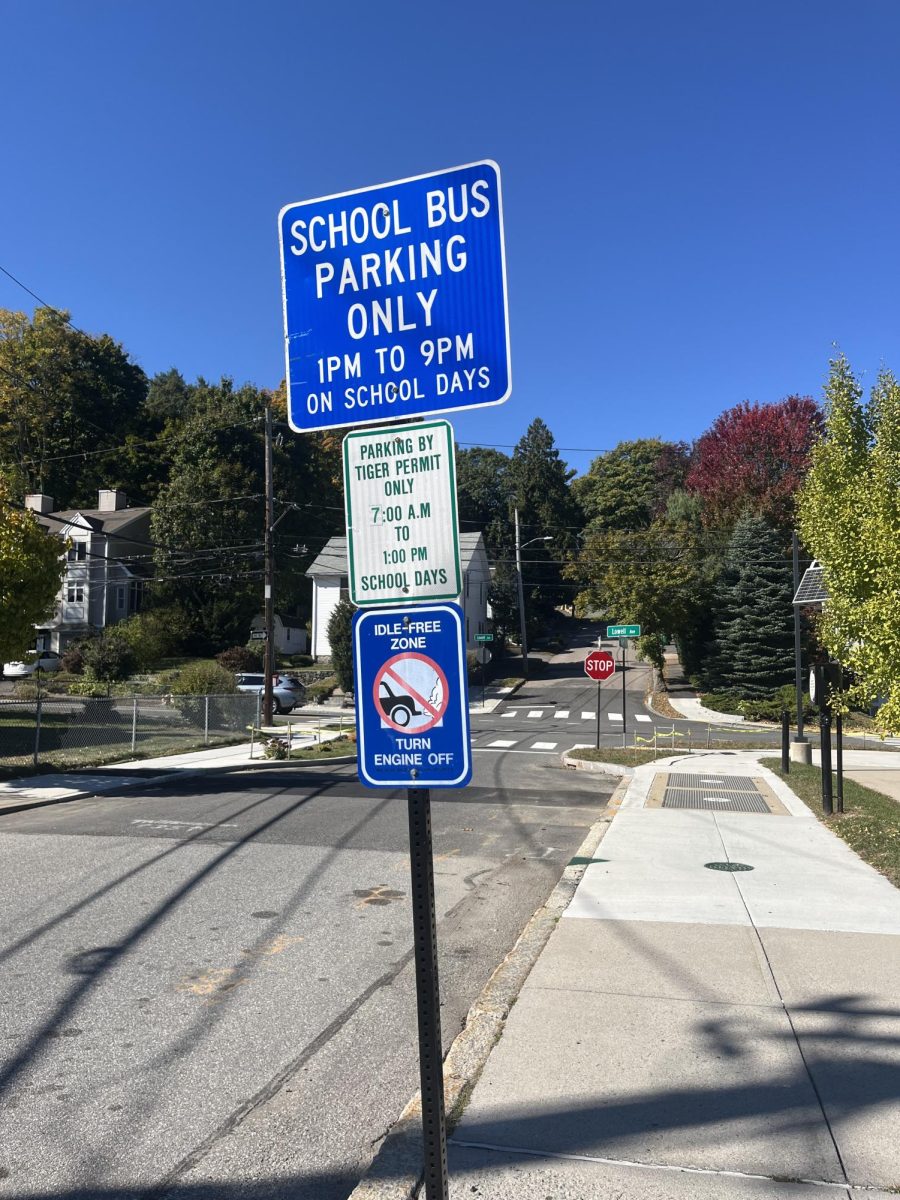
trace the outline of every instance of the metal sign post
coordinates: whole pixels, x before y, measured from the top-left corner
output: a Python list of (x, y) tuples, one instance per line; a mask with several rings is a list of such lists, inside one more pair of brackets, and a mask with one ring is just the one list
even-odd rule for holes
[(426, 1200), (447, 1200), (448, 1188), (432, 842), (429, 787), (463, 787), (472, 776), (463, 612), (456, 604), (433, 604), (390, 609), (359, 609), (352, 620), (359, 779), (366, 787), (407, 787), (425, 1174)]
[(621, 653), (622, 691), (622, 708), (623, 730), (623, 748), (626, 748), (627, 744), (626, 732), (627, 728), (626, 695), (625, 661), (626, 651), (625, 646), (623, 643)]
[(407, 788), (411, 881), (420, 1066), (420, 1080), (424, 1146), (425, 1194), (428, 1200), (448, 1200), (448, 1179), (441, 1036), (432, 839), (429, 789)]

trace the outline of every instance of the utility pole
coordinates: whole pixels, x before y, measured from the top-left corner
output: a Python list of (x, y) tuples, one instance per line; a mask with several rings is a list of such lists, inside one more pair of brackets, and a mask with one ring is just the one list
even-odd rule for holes
[(273, 541), (274, 507), (273, 456), (273, 431), (271, 405), (267, 397), (265, 408), (265, 508), (264, 553), (264, 623), (265, 631), (264, 654), (264, 682), (262, 724), (271, 725), (273, 720), (274, 633), (274, 564)]
[[(794, 623), (795, 681), (797, 725), (795, 741), (801, 743), (805, 741), (804, 734), (803, 694), (804, 692), (801, 659), (801, 629), (800, 608), (796, 603), (793, 607)], [(796, 530), (792, 531), (793, 591), (796, 596), (800, 583), (799, 560), (799, 545)]]
[(517, 580), (518, 602), (520, 622), (520, 631), (523, 660), (523, 678), (528, 679), (528, 652), (524, 603), (521, 556), (519, 517), (518, 506), (514, 508), (515, 520), (515, 541)]

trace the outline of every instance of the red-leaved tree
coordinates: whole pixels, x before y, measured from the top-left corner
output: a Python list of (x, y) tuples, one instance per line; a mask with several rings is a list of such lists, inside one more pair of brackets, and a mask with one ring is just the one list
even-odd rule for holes
[(811, 397), (790, 396), (780, 402), (762, 405), (743, 402), (722, 413), (697, 441), (685, 487), (702, 499), (704, 524), (719, 528), (730, 528), (742, 511), (748, 510), (786, 533), (793, 527), (796, 494), (808, 470), (811, 448), (820, 437), (823, 415)]

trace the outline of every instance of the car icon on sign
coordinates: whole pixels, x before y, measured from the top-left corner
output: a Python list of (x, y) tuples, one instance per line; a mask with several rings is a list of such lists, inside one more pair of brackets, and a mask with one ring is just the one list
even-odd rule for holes
[(388, 695), (379, 695), (379, 703), (387, 718), (395, 724), (405, 728), (408, 724), (412, 716), (422, 715), (410, 696), (402, 693), (394, 694), (386, 680), (381, 679), (380, 686)]

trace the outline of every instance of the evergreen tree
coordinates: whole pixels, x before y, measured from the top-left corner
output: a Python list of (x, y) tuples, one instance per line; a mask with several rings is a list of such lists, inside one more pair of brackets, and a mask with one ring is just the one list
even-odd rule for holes
[(327, 624), (327, 634), (331, 650), (331, 663), (340, 687), (344, 692), (353, 692), (354, 686), (352, 644), (352, 619), (355, 608), (349, 600), (341, 599), (334, 609)]
[(711, 682), (716, 686), (732, 689), (746, 698), (768, 696), (778, 688), (792, 681), (794, 675), (792, 585), (791, 563), (785, 552), (782, 536), (760, 517), (746, 513), (738, 519), (729, 544), (720, 581), (715, 627), (715, 644), (710, 666)]

